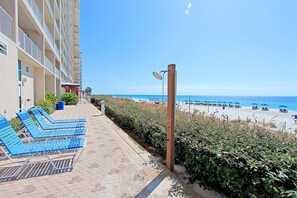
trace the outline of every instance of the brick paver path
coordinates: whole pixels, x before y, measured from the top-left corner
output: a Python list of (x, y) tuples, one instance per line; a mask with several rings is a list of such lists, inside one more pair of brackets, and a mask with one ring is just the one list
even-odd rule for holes
[[(112, 122), (92, 105), (87, 103), (71, 106), (66, 106), (64, 111), (56, 111), (52, 116), (57, 119), (70, 118), (86, 118), (88, 133), (86, 137), (87, 145), (76, 165), (71, 171), (67, 171), (53, 172), (51, 166), (47, 163), (36, 163), (32, 165), (28, 165), (20, 174), (17, 178), (7, 181), (0, 181), (0, 197), (44, 197), (48, 198), (59, 197), (197, 197), (198, 195), (193, 192), (166, 169), (163, 165), (159, 163), (146, 151), (142, 147), (136, 143)], [(9, 161), (0, 161), (0, 173), (3, 164)], [(67, 160), (56, 163), (67, 163)]]

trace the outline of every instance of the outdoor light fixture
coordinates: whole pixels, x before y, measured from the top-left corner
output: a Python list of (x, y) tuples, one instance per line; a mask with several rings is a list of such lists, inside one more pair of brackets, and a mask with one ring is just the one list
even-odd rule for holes
[[(164, 75), (167, 71), (168, 73), (168, 70), (162, 70), (159, 72), (154, 71), (153, 74), (154, 77), (159, 80), (162, 80), (162, 106), (164, 103)], [(162, 76), (161, 74), (162, 72)]]
[(164, 97), (163, 99), (164, 93), (164, 73), (168, 73), (168, 92), (167, 113), (167, 128), (166, 149), (166, 165), (169, 170), (174, 171), (174, 140), (175, 122), (175, 118), (176, 98), (176, 68), (175, 64), (171, 64), (169, 65), (168, 66), (168, 70), (163, 70), (159, 72), (153, 72), (154, 77), (158, 79), (159, 80), (163, 80), (162, 87), (162, 102), (164, 102)]

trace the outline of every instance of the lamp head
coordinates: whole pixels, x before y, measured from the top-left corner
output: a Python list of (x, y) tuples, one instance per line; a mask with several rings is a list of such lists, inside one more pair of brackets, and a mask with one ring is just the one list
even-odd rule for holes
[(156, 79), (161, 80), (163, 79), (162, 75), (158, 72), (154, 71), (153, 74), (153, 75)]

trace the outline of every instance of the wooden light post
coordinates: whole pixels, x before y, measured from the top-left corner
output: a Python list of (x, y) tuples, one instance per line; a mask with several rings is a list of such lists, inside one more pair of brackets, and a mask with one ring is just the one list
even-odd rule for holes
[(167, 133), (166, 154), (166, 166), (172, 171), (174, 171), (174, 141), (175, 121), (175, 117), (176, 97), (176, 68), (175, 64), (171, 64), (169, 65), (168, 66), (168, 93), (167, 114)]
[[(162, 86), (164, 86), (164, 75), (167, 71), (168, 75), (168, 92), (167, 113), (167, 128), (166, 149), (166, 165), (169, 170), (174, 171), (174, 140), (175, 122), (175, 118), (176, 98), (176, 68), (175, 64), (171, 64), (169, 65), (168, 66), (168, 70), (163, 70), (159, 72), (153, 72), (154, 77), (155, 77), (159, 80), (163, 80)], [(164, 88), (162, 88), (162, 99), (163, 97), (163, 92)], [(161, 74), (159, 73), (163, 73), (163, 77)]]

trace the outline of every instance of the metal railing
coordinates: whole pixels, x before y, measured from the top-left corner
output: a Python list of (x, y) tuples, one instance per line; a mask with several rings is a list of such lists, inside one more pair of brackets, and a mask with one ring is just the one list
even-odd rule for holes
[(59, 69), (55, 67), (55, 74), (59, 79), (60, 77), (60, 73)]
[(54, 43), (54, 47), (57, 54), (60, 55), (60, 51), (56, 44), (57, 43)]
[(41, 63), (42, 57), (42, 53), (40, 49), (37, 46), (29, 37), (29, 36), (24, 33), (20, 27), (18, 29), (18, 45), (30, 55), (36, 60), (40, 63)]
[(54, 21), (55, 27), (58, 33), (60, 33), (59, 27), (57, 21), (56, 20)]
[(59, 8), (59, 4), (58, 0), (55, 0), (55, 5), (56, 3), (57, 8)]
[(66, 70), (64, 66), (62, 64), (61, 67), (60, 67), (62, 72), (65, 74), (66, 74)]
[(49, 0), (46, 0), (48, 7), (50, 11), (51, 16), (54, 18), (53, 10)]
[(56, 9), (54, 10), (57, 10), (58, 16), (60, 16), (60, 10), (58, 2), (55, 0)]
[(1, 32), (9, 38), (12, 39), (13, 31), (13, 19), (6, 13), (4, 9), (0, 6), (0, 32)]
[(51, 44), (55, 43), (54, 42), (53, 36), (52, 35), (47, 25), (48, 24), (44, 24), (44, 28), (48, 38), (49, 38)]
[(45, 58), (45, 67), (50, 71), (53, 73), (54, 73), (54, 65), (46, 55)]
[(41, 12), (36, 2), (34, 1), (36, 0), (27, 0), (28, 3), (33, 11), (33, 12), (41, 24), (42, 19), (41, 21), (42, 17)]

